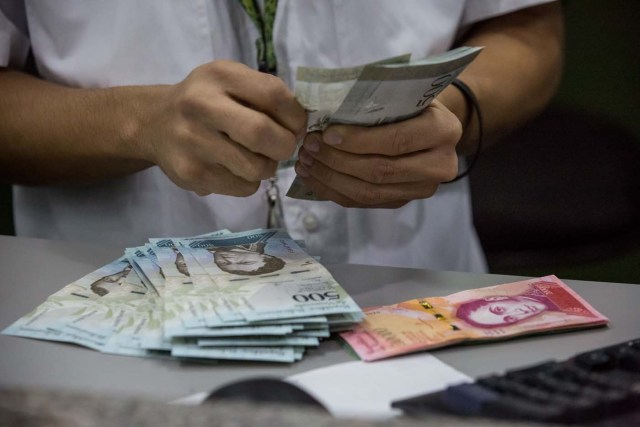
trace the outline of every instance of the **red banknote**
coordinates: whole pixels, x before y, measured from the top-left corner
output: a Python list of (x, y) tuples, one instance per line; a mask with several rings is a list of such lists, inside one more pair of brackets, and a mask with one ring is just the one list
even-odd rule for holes
[(429, 297), (415, 299), (391, 305), (364, 308), (365, 319), (351, 331), (340, 333), (342, 337), (364, 361), (372, 361), (398, 355), (436, 348), (471, 340), (475, 341), (507, 338), (527, 334), (569, 329), (574, 329), (606, 324), (610, 321), (554, 275), (517, 282), (459, 292), (445, 297)]

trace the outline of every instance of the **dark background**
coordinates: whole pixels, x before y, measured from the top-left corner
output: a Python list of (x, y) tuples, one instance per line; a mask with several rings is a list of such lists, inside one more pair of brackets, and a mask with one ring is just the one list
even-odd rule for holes
[[(606, 125), (615, 128), (611, 133), (623, 133), (640, 147), (640, 2), (633, 0), (564, 0), (567, 37), (566, 42), (566, 65), (560, 89), (549, 109), (554, 120), (545, 119), (544, 125), (552, 134), (563, 135), (558, 141), (569, 146), (566, 127), (571, 125), (584, 131), (586, 126), (601, 121), (606, 124), (601, 132), (593, 131), (588, 134), (599, 139), (595, 142), (603, 147), (608, 146)], [(480, 238), (487, 251), (491, 272), (536, 276), (555, 274), (562, 278), (634, 283), (640, 283), (640, 234), (636, 234), (636, 225), (640, 229), (640, 213), (629, 200), (624, 201), (626, 223), (611, 213), (612, 222), (618, 221), (618, 228), (612, 223), (610, 236), (597, 234), (609, 228), (599, 223), (600, 229), (585, 225), (583, 230), (577, 228), (584, 240), (590, 238), (588, 255), (571, 257), (573, 253), (585, 253), (558, 244), (548, 235), (546, 247), (540, 245), (521, 253), (511, 250), (510, 257), (505, 257), (500, 245), (510, 246), (492, 231), (491, 216), (486, 210), (487, 204), (506, 203), (495, 198), (495, 193), (473, 182), (483, 180), (483, 165), (480, 161), (477, 176), (471, 176), (474, 187), (474, 204), (485, 211), (477, 213)], [(0, 184), (0, 234), (14, 234), (11, 206), (11, 188)], [(615, 189), (626, 184), (625, 197), (629, 199), (637, 187), (640, 195), (640, 184), (629, 174), (616, 178), (627, 182), (606, 184)], [(582, 211), (577, 212), (570, 206), (555, 206), (558, 218), (580, 218)], [(527, 233), (528, 224), (523, 220), (511, 241), (526, 241), (531, 234), (541, 234), (531, 230)], [(529, 156), (522, 150), (515, 148), (510, 151), (496, 154), (521, 162)], [(592, 170), (585, 163), (597, 161), (600, 155), (594, 149), (596, 158), (582, 163), (579, 157), (572, 165), (572, 171)], [(602, 204), (611, 204), (596, 193), (591, 198), (594, 211)], [(484, 171), (489, 170), (493, 152), (484, 153)], [(551, 185), (562, 182), (562, 170), (559, 176), (550, 174)], [(529, 206), (517, 206), (515, 200), (510, 204), (514, 210), (531, 211)], [(533, 138), (530, 130), (527, 135), (516, 135), (521, 139)], [(544, 243), (545, 235), (537, 237), (537, 244)], [(570, 112), (568, 116), (558, 116), (557, 111)], [(562, 229), (556, 233), (547, 230), (546, 234), (562, 235)], [(527, 193), (530, 200), (535, 200), (536, 195)], [(624, 244), (620, 242), (624, 235), (628, 236)], [(634, 212), (639, 214), (629, 223), (629, 217), (633, 218)], [(585, 188), (583, 193), (589, 193), (592, 189)], [(504, 170), (498, 172), (504, 180)], [(620, 230), (620, 224), (629, 231)], [(493, 222), (501, 219), (496, 215)], [(609, 161), (608, 166), (617, 167)], [(538, 254), (532, 257), (532, 250)]]
[(470, 176), (477, 229), (487, 255), (491, 272), (532, 276), (554, 274), (562, 278), (632, 283), (640, 283), (640, 27), (640, 2), (633, 0), (564, 0), (563, 4), (566, 24), (566, 64), (560, 88), (547, 111), (528, 128), (512, 136), (508, 144), (498, 145), (485, 151)]
[[(567, 60), (565, 74), (562, 85), (554, 103), (561, 106), (572, 106), (594, 112), (617, 123), (634, 135), (636, 145), (640, 145), (640, 2), (633, 0), (570, 0), (564, 2), (567, 26)], [(558, 271), (556, 275), (570, 278), (635, 283), (640, 284), (640, 236), (635, 239), (637, 245), (619, 254), (608, 257), (604, 253), (602, 261), (567, 267)], [(636, 209), (636, 227), (640, 226), (640, 210)], [(636, 181), (635, 188), (640, 196), (640, 183)]]

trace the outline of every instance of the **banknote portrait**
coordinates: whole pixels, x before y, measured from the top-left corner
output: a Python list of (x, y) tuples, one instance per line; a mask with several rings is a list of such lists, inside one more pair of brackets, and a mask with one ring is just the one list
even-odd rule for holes
[(122, 280), (127, 276), (132, 267), (128, 266), (121, 271), (102, 277), (91, 284), (90, 287), (91, 291), (101, 297), (106, 295), (117, 287), (121, 285)]
[(280, 270), (284, 267), (285, 263), (281, 258), (264, 253), (264, 243), (259, 242), (249, 244), (214, 248), (208, 249), (213, 255), (215, 264), (222, 270), (231, 274), (255, 276), (274, 272)]
[(475, 327), (482, 328), (491, 328), (511, 325), (538, 315), (542, 313), (555, 308), (548, 299), (542, 296), (528, 295), (520, 295), (518, 296), (488, 296), (463, 303), (456, 309), (456, 317)]
[(189, 271), (188, 270), (187, 264), (184, 258), (184, 255), (177, 250), (177, 248), (172, 248), (176, 255), (175, 262), (176, 269), (185, 276), (189, 277), (190, 275)]

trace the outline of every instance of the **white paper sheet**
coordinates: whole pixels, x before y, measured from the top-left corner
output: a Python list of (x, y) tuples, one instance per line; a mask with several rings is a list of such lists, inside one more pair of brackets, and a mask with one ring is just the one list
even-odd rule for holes
[[(472, 381), (471, 378), (448, 365), (428, 353), (414, 355), (373, 362), (353, 361), (308, 371), (288, 377), (285, 380), (305, 390), (323, 404), (334, 416), (342, 418), (354, 418), (372, 420), (385, 420), (401, 414), (399, 410), (391, 408), (391, 402), (397, 400), (444, 389), (449, 385)], [(188, 405), (198, 405), (206, 399), (208, 392), (201, 392), (170, 402), (175, 404)]]
[(309, 371), (286, 378), (287, 381), (300, 387), (316, 398), (336, 417), (375, 420), (384, 420), (399, 415), (401, 411), (391, 408), (391, 402), (397, 400), (443, 389), (449, 385), (472, 381), (471, 378), (427, 353), (416, 355), (408, 356), (373, 362), (354, 361)]

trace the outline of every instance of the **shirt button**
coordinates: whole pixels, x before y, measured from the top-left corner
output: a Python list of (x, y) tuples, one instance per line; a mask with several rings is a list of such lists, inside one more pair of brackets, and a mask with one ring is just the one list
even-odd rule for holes
[(302, 222), (305, 229), (310, 232), (316, 230), (318, 227), (318, 221), (315, 215), (311, 214), (306, 214), (303, 218)]

